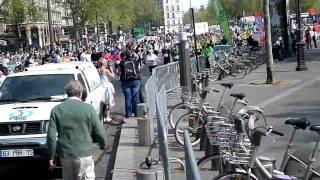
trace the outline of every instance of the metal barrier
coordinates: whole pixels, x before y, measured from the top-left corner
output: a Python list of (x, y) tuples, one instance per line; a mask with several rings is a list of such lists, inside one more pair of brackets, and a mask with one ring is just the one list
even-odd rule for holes
[(166, 94), (165, 87), (164, 85), (161, 89), (157, 98), (157, 102), (156, 103), (158, 119), (157, 122), (158, 131), (159, 151), (160, 158), (162, 162), (164, 170), (164, 172), (166, 180), (170, 180), (171, 178), (171, 172), (169, 158), (167, 135), (167, 127), (165, 121), (166, 117)]
[(158, 88), (159, 89), (161, 88), (164, 83), (167, 91), (171, 91), (174, 89), (178, 88), (180, 83), (180, 77), (179, 62), (173, 62), (168, 64), (154, 68), (152, 73), (155, 78), (157, 82)]
[[(159, 159), (153, 159), (148, 155), (145, 161), (140, 164), (140, 167), (142, 167), (149, 164), (150, 166), (156, 164), (162, 164), (164, 170), (165, 178), (167, 180), (171, 180), (171, 173), (170, 164), (172, 163), (176, 163), (180, 164), (183, 170), (185, 170), (185, 166), (183, 162), (180, 159), (176, 158), (169, 158), (169, 153), (167, 136), (168, 124), (166, 118), (167, 120), (167, 117), (166, 90), (165, 85), (163, 85), (161, 89), (159, 91), (156, 100), (155, 104), (156, 106), (157, 118), (158, 141), (159, 147)], [(155, 144), (151, 147), (151, 149), (153, 148)]]
[(199, 72), (200, 72), (204, 71), (206, 66), (205, 67), (206, 63), (206, 59), (205, 56), (199, 56)]
[(195, 57), (191, 59), (191, 74), (193, 74), (197, 73), (197, 62)]
[[(206, 63), (205, 62), (206, 60), (204, 56), (200, 56), (198, 57), (199, 59), (199, 72), (201, 72), (205, 70), (205, 67)], [(192, 58), (191, 61), (191, 74), (196, 74), (198, 72), (197, 69), (197, 63), (196, 58)]]
[(187, 180), (201, 180), (201, 179), (198, 167), (197, 168), (197, 163), (194, 154), (189, 137), (189, 133), (188, 130), (184, 130), (184, 148), (185, 154), (186, 172)]
[(156, 102), (158, 90), (158, 87), (156, 78), (153, 74), (148, 80), (145, 85), (146, 99), (147, 111), (147, 115), (150, 120), (153, 120), (156, 114)]

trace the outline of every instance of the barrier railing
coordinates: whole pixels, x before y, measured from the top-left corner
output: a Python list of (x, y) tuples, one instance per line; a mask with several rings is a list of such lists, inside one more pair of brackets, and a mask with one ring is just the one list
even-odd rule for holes
[(156, 100), (158, 91), (158, 87), (156, 78), (153, 74), (147, 81), (145, 85), (146, 99), (147, 111), (147, 115), (150, 120), (151, 120), (155, 117), (156, 113)]
[(179, 87), (180, 79), (180, 73), (179, 66), (179, 62), (173, 62), (168, 64), (154, 68), (152, 73), (156, 80), (157, 82), (158, 88), (159, 90), (164, 83), (165, 85), (166, 91), (170, 91), (174, 89)]
[(165, 178), (166, 180), (170, 180), (171, 178), (171, 172), (169, 158), (169, 154), (167, 136), (167, 127), (165, 121), (166, 117), (166, 95), (165, 86), (163, 86), (160, 91), (158, 95), (156, 104), (157, 110), (157, 114), (158, 118), (157, 123), (158, 135), (159, 151), (160, 159), (161, 159), (164, 170)]
[(197, 168), (197, 163), (194, 154), (191, 144), (189, 136), (189, 134), (188, 130), (184, 130), (184, 146), (185, 158), (186, 172), (187, 180), (201, 180), (201, 179), (198, 167)]

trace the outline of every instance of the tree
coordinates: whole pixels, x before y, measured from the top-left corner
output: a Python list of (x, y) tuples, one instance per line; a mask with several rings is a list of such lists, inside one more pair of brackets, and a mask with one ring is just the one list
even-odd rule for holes
[(78, 49), (80, 47), (79, 28), (81, 27), (85, 27), (85, 26), (89, 19), (90, 15), (90, 13), (92, 13), (93, 6), (95, 5), (95, 1), (93, 0), (66, 0), (65, 3), (66, 7), (70, 9), (72, 18), (73, 24), (75, 31), (76, 48)]
[(269, 7), (269, 0), (264, 0), (264, 4), (263, 8), (264, 12), (264, 20), (265, 34), (266, 40), (265, 44), (266, 52), (266, 63), (267, 77), (266, 84), (274, 84), (275, 82), (274, 66), (273, 59), (272, 49), (271, 32), (270, 14)]
[[(211, 24), (216, 24), (218, 22), (216, 17), (215, 14), (211, 13), (208, 8), (203, 9), (205, 10), (199, 11), (195, 11), (194, 15), (195, 17), (195, 22), (208, 22), (208, 24), (213, 25)], [(186, 24), (191, 24), (190, 18), (190, 13), (185, 13), (184, 17), (183, 18), (183, 22)]]
[(33, 0), (6, 0), (8, 1), (3, 1), (3, 2), (0, 6), (1, 7), (2, 5), (3, 12), (5, 16), (5, 21), (18, 25), (21, 23), (29, 21), (33, 21), (34, 22), (43, 19), (43, 11), (35, 4)]
[(156, 1), (152, 0), (136, 0), (134, 3), (134, 10), (133, 8), (134, 16), (134, 20), (133, 24), (136, 26), (147, 25), (145, 24), (151, 25), (149, 24), (154, 24), (160, 21), (161, 19), (160, 11), (156, 4)]

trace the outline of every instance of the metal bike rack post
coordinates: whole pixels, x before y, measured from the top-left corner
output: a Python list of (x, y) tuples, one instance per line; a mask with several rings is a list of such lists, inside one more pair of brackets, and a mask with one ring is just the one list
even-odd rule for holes
[(179, 51), (180, 61), (180, 85), (186, 87), (191, 88), (191, 64), (189, 54), (187, 50), (186, 49), (187, 36), (186, 33), (182, 32), (180, 35)]

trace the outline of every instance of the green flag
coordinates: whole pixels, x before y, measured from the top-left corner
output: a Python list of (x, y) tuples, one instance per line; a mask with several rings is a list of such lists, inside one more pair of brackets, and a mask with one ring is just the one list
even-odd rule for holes
[(219, 17), (220, 26), (221, 26), (225, 36), (227, 39), (229, 44), (232, 44), (233, 42), (231, 33), (229, 27), (228, 20), (225, 13), (224, 9), (220, 1), (221, 0), (215, 0), (211, 1), (213, 2), (214, 11), (215, 11), (217, 17)]

